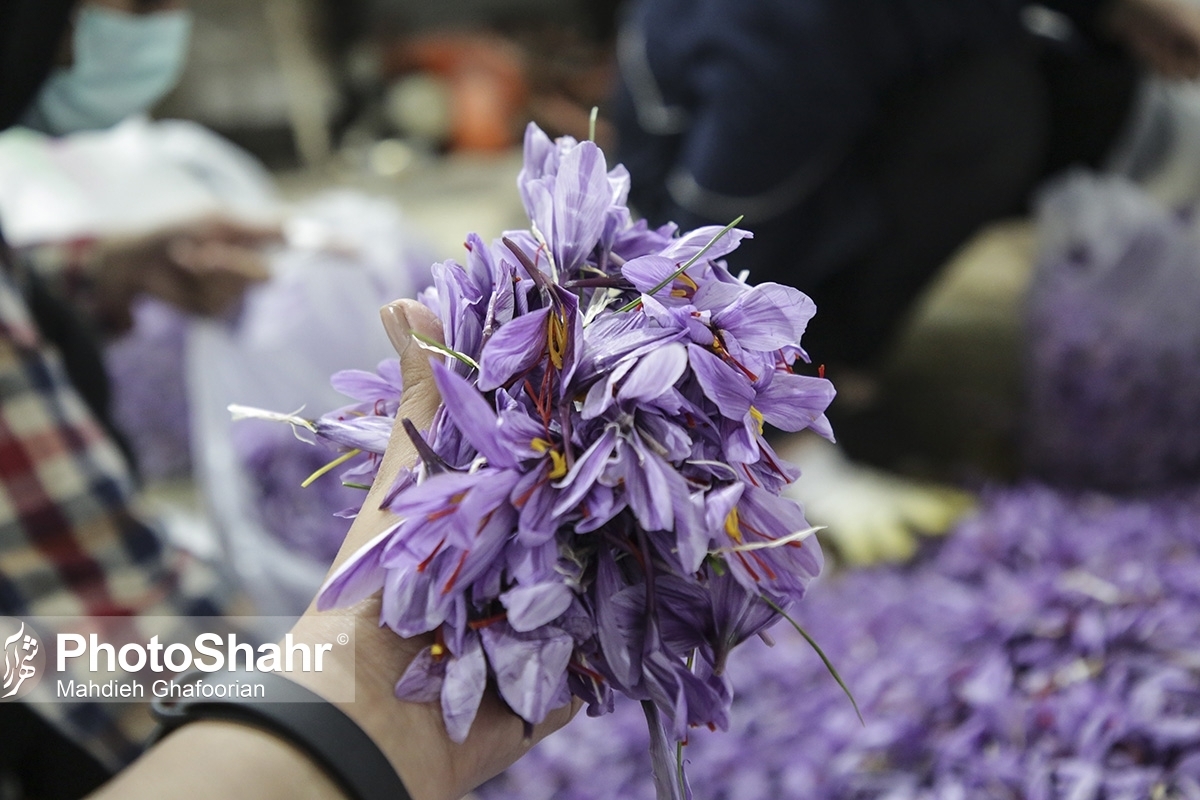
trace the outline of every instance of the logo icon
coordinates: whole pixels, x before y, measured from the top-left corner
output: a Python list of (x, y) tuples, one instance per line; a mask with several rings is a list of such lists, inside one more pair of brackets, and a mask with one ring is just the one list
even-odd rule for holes
[(45, 670), (45, 656), (40, 637), (33, 628), (21, 620), (0, 616), (0, 658), (3, 662), (3, 671), (0, 675), (0, 702), (21, 699), (34, 689)]

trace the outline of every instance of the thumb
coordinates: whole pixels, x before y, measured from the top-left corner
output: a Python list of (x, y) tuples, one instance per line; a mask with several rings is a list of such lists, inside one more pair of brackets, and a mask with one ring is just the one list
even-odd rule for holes
[(413, 465), (417, 460), (417, 452), (401, 423), (407, 418), (422, 432), (429, 427), (438, 408), (440, 401), (429, 360), (440, 356), (420, 346), (413, 332), (438, 342), (443, 340), (441, 324), (433, 312), (414, 300), (404, 299), (384, 306), (380, 312), (384, 327), (399, 356), (404, 387), (395, 425), (374, 482), (335, 562), (340, 563), (396, 520), (382, 505), (402, 469)]
[[(421, 345), (418, 337), (443, 343), (442, 325), (433, 312), (415, 300), (402, 299), (385, 306), (380, 310), (384, 328), (399, 356), (404, 388), (396, 420), (410, 419), (418, 430), (423, 430), (429, 426), (439, 403), (439, 396), (433, 379), (430, 359), (437, 356)], [(389, 452), (397, 448), (397, 435), (407, 443), (407, 437), (401, 428), (394, 432)], [(408, 463), (415, 460), (416, 451), (412, 451)]]

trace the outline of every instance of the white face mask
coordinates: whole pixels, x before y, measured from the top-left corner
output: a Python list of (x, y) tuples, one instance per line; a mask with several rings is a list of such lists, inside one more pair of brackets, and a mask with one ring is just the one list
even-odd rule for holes
[(128, 116), (147, 110), (173, 88), (183, 70), (191, 27), (191, 14), (183, 9), (139, 15), (89, 5), (83, 7), (76, 19), (73, 41), (74, 59), (70, 67), (57, 69), (42, 88), (30, 109), (25, 114), (21, 124), (54, 135), (110, 127)]

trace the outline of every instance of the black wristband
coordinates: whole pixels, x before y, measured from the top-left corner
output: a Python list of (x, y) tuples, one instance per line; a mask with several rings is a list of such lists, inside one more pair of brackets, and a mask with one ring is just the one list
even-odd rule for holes
[[(240, 723), (266, 731), (294, 745), (310, 758), (353, 800), (411, 800), (402, 781), (380, 749), (354, 721), (338, 708), (311, 691), (288, 679), (270, 672), (254, 673), (254, 682), (265, 685), (267, 698), (207, 698), (195, 697), (157, 698), (152, 704), (152, 714), (161, 725), (151, 742), (157, 741), (189, 722), (211, 719)], [(194, 683), (206, 673), (192, 672), (177, 679), (176, 683)]]

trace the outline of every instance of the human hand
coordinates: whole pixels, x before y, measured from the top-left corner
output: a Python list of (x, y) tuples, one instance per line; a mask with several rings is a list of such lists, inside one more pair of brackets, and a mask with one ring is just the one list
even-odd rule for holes
[[(318, 693), (331, 682), (355, 680), (355, 702), (341, 706), (380, 747), (397, 770), (414, 800), (449, 800), (460, 797), (510, 765), (538, 741), (567, 723), (579, 707), (578, 701), (552, 713), (526, 737), (524, 723), (492, 690), (486, 693), (467, 738), (462, 744), (453, 743), (445, 730), (439, 703), (413, 704), (396, 699), (394, 686), (415, 655), (432, 642), (432, 636), (404, 640), (379, 624), (380, 600), (378, 595), (348, 610), (321, 613), (311, 606), (292, 631), (296, 641), (327, 641), (334, 629), (327, 626), (351, 613), (358, 619), (354, 668), (344, 663), (322, 673), (293, 673), (288, 676)], [(403, 299), (382, 309), (385, 327), (400, 357), (405, 388), (392, 435), (377, 478), (335, 561), (334, 569), (396, 520), (380, 506), (401, 469), (416, 462), (417, 454), (399, 421), (409, 418), (419, 430), (428, 428), (440, 402), (430, 366), (430, 353), (415, 342), (411, 330), (441, 342), (441, 325), (433, 313), (415, 301)]]
[(1115, 0), (1106, 18), (1108, 29), (1139, 57), (1164, 77), (1179, 79), (1194, 79), (1200, 77), (1200, 7), (1180, 0)]
[(226, 312), (238, 301), (249, 286), (267, 280), (269, 273), (260, 248), (279, 239), (279, 231), (273, 227), (253, 226), (225, 218), (207, 218), (145, 236), (109, 239), (98, 244), (94, 274), (98, 311), (108, 325), (119, 333), (131, 326), (130, 305), (134, 298), (144, 294), (166, 301), (185, 311), (210, 316)]

